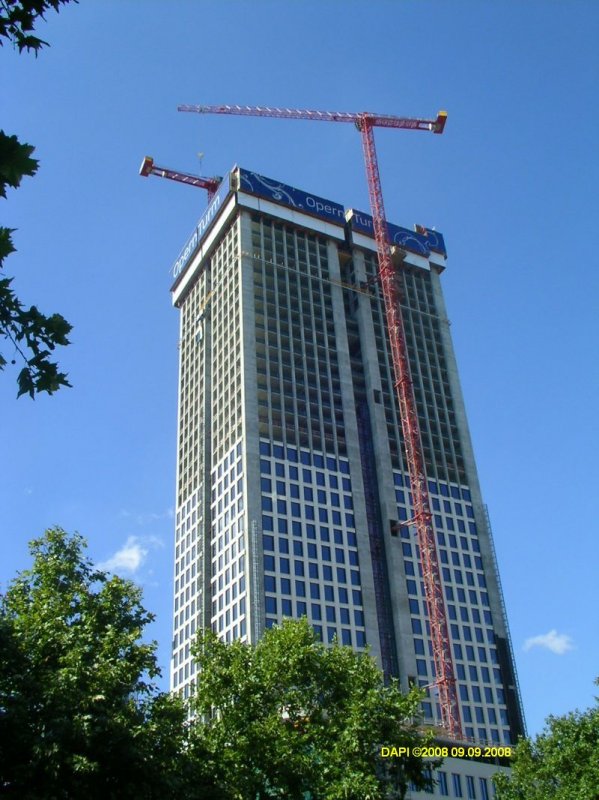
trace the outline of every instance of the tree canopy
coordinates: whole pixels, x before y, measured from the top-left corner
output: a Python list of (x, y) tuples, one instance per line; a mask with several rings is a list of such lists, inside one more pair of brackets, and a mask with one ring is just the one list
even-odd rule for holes
[[(72, 326), (59, 314), (44, 315), (35, 305), (28, 307), (20, 301), (11, 286), (13, 278), (3, 277), (0, 272), (0, 334), (9, 344), (11, 364), (16, 364), (18, 359), (22, 365), (18, 375), (18, 396), (25, 394), (33, 397), (40, 392), (53, 393), (62, 386), (69, 386), (66, 374), (60, 371), (52, 356), (56, 347), (69, 344), (68, 335)], [(32, 33), (36, 23), (50, 9), (58, 11), (59, 7), (71, 0), (0, 0), (0, 46), (7, 40), (19, 50), (33, 50), (36, 54), (47, 43)], [(9, 135), (0, 130), (0, 198), (6, 198), (6, 187), (18, 188), (24, 176), (33, 176), (38, 168), (38, 162), (31, 157), (34, 150), (33, 146), (20, 142), (15, 135)], [(15, 229), (0, 226), (0, 271), (6, 257), (15, 251), (12, 235)], [(4, 369), (8, 362), (7, 357), (0, 352), (0, 370)]]
[[(44, 315), (34, 306), (26, 307), (18, 298), (11, 286), (13, 279), (0, 275), (0, 333), (13, 347), (11, 362), (15, 365), (17, 357), (23, 362), (18, 377), (19, 395), (28, 394), (32, 397), (38, 392), (44, 391), (51, 394), (61, 386), (69, 386), (66, 374), (59, 371), (57, 363), (51, 360), (51, 355), (57, 346), (67, 345), (71, 326), (60, 314)], [(31, 157), (34, 149), (31, 145), (21, 143), (15, 135), (9, 136), (0, 129), (0, 198), (5, 198), (7, 185), (17, 189), (23, 177), (35, 175), (39, 163)], [(0, 271), (6, 257), (16, 250), (11, 237), (15, 230), (0, 226)], [(0, 352), (0, 371), (7, 365), (7, 358)]]
[(521, 739), (515, 749), (511, 775), (495, 775), (496, 800), (591, 800), (599, 800), (599, 705), (584, 712), (576, 711), (560, 717), (550, 716), (542, 733), (533, 740)]
[(143, 632), (153, 616), (142, 607), (140, 589), (130, 582), (95, 569), (83, 552), (84, 540), (56, 528), (31, 543), (34, 566), (17, 577), (0, 600), (0, 795), (27, 800), (62, 798), (155, 798), (202, 797), (202, 761), (198, 759), (195, 767), (187, 756), (186, 709), (178, 699), (158, 691), (155, 681), (159, 674), (155, 653), (156, 643), (142, 641)]
[(70, 0), (0, 0), (0, 47), (3, 43), (3, 39), (8, 39), (20, 52), (24, 49), (33, 51), (37, 54), (40, 48), (48, 44), (33, 34), (34, 27), (39, 18), (44, 18), (44, 14), (49, 10), (60, 11), (60, 6), (72, 1)]
[(220, 764), (219, 781), (229, 796), (251, 800), (269, 798), (347, 800), (403, 797), (410, 780), (422, 788), (428, 783), (422, 760), (413, 758), (381, 760), (381, 745), (409, 746), (423, 743), (415, 724), (421, 695), (417, 688), (405, 696), (394, 682), (385, 686), (381, 672), (371, 657), (341, 646), (325, 647), (305, 619), (284, 621), (282, 625), (266, 631), (262, 639), (254, 646), (238, 642), (224, 643), (212, 632), (201, 633), (194, 651), (199, 671), (193, 710), (203, 722), (194, 726), (194, 739)]

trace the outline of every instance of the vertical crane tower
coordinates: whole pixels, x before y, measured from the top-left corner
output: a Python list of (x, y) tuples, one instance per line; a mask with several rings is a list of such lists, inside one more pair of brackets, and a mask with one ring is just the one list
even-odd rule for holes
[(184, 112), (254, 116), (321, 121), (354, 123), (361, 135), (379, 265), (378, 276), (382, 290), (393, 361), (394, 375), (415, 514), (408, 524), (415, 526), (420, 553), (436, 675), (435, 685), (438, 689), (443, 727), (453, 739), (463, 738), (441, 578), (431, 514), (425, 465), (401, 309), (402, 292), (399, 274), (393, 264), (373, 131), (374, 127), (398, 128), (427, 131), (439, 134), (443, 132), (447, 116), (446, 112), (440, 111), (435, 119), (408, 118), (364, 112), (355, 113), (231, 105), (179, 105), (178, 110)]

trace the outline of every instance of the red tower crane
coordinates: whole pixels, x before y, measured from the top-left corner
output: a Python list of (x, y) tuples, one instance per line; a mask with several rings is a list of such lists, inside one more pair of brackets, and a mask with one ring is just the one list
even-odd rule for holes
[(172, 170), (155, 165), (152, 157), (146, 156), (143, 161), (139, 171), (140, 175), (146, 177), (150, 175), (154, 175), (201, 188), (207, 190), (209, 203), (216, 192), (222, 179), (216, 177), (208, 178)]
[(443, 132), (447, 116), (446, 112), (440, 111), (435, 119), (406, 118), (367, 112), (354, 113), (230, 105), (215, 106), (195, 105), (180, 105), (178, 111), (354, 123), (361, 134), (379, 264), (378, 276), (381, 284), (391, 347), (396, 391), (399, 403), (401, 421), (415, 514), (410, 522), (416, 527), (422, 567), (436, 676), (443, 726), (451, 736), (458, 739), (463, 738), (445, 606), (428, 492), (424, 458), (407, 349), (404, 324), (401, 309), (401, 292), (392, 258), (373, 132), (374, 127), (398, 128), (429, 131), (438, 134)]

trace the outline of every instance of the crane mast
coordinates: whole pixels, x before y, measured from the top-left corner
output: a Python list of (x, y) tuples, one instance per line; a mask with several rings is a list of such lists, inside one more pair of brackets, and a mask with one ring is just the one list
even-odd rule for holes
[(368, 112), (354, 113), (230, 105), (217, 106), (195, 105), (180, 105), (177, 110), (187, 112), (255, 116), (335, 122), (350, 122), (355, 124), (361, 135), (379, 265), (378, 276), (381, 286), (391, 347), (394, 376), (415, 516), (407, 523), (415, 526), (421, 559), (435, 670), (443, 726), (453, 738), (463, 738), (445, 605), (428, 491), (424, 457), (409, 362), (401, 304), (401, 291), (398, 274), (393, 264), (374, 138), (373, 127), (387, 127), (429, 131), (438, 134), (443, 132), (447, 116), (442, 110), (435, 119), (417, 119), (375, 114)]
[(197, 187), (205, 189), (208, 195), (208, 203), (213, 198), (217, 190), (221, 180), (220, 178), (207, 178), (191, 174), (173, 170), (155, 165), (152, 157), (146, 156), (143, 161), (138, 174), (144, 177), (151, 175), (165, 178)]
[(403, 437), (414, 508), (412, 523), (416, 526), (430, 628), (439, 698), (443, 724), (450, 734), (457, 737), (461, 736), (461, 725), (445, 607), (428, 491), (424, 459), (401, 308), (401, 292), (396, 271), (392, 262), (372, 124), (366, 117), (358, 127), (361, 132), (379, 264), (379, 271), (391, 348), (396, 390), (399, 403)]

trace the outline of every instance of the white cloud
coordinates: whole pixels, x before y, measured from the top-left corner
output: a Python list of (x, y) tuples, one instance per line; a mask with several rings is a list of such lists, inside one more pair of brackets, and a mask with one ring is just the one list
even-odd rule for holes
[(133, 520), (138, 526), (146, 526), (158, 521), (174, 518), (174, 509), (170, 507), (163, 512), (159, 513), (153, 512), (135, 513), (125, 509), (121, 510), (119, 515), (120, 517)]
[(147, 545), (138, 537), (133, 536), (129, 536), (123, 547), (118, 550), (113, 556), (106, 561), (98, 564), (98, 568), (103, 571), (135, 573), (143, 564), (149, 552)]
[(527, 651), (534, 647), (543, 647), (558, 655), (562, 655), (574, 647), (571, 637), (565, 634), (558, 634), (556, 630), (552, 629), (548, 633), (535, 636), (527, 639), (524, 644), (524, 650)]

